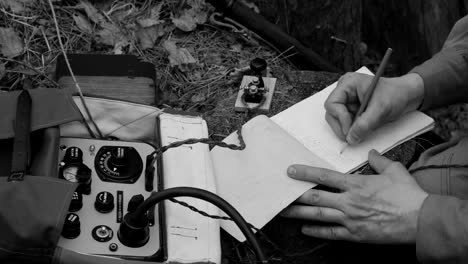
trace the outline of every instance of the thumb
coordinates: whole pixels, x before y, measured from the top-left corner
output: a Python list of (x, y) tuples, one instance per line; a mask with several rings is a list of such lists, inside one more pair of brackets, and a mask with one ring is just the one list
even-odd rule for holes
[(393, 161), (379, 154), (376, 150), (373, 149), (369, 151), (368, 157), (369, 163), (374, 170), (378, 173), (380, 174), (384, 172), (393, 162)]

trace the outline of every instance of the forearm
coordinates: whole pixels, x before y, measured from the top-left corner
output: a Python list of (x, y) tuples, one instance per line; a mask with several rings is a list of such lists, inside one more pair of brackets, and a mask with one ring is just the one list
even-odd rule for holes
[(468, 201), (458, 199), (453, 197), (434, 195), (430, 195), (425, 200), (419, 214), (418, 221), (418, 227), (416, 241), (417, 256), (420, 262), (425, 263), (468, 263)]
[(424, 99), (422, 107), (423, 110), (460, 102), (464, 102), (468, 100), (468, 15), (457, 22), (444, 45), (443, 49), (431, 59), (413, 69), (410, 73), (415, 73), (422, 77), (424, 85)]

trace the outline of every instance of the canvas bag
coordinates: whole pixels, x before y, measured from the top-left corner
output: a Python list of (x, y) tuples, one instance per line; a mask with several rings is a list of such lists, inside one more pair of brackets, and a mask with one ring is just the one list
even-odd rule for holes
[[(52, 263), (62, 227), (76, 184), (58, 178), (56, 172), (48, 166), (42, 166), (57, 157), (44, 157), (49, 155), (47, 149), (53, 149), (58, 141), (58, 130), (55, 126), (81, 118), (78, 111), (70, 103), (71, 98), (68, 98), (57, 89), (33, 89), (0, 94), (0, 106), (2, 110), (2, 115), (0, 119), (0, 144), (2, 165), (0, 179), (0, 263)], [(34, 158), (31, 153), (31, 144), (36, 146)], [(34, 137), (37, 142), (31, 142), (31, 131), (35, 131)], [(48, 171), (52, 174), (35, 174)], [(33, 167), (31, 161), (37, 163)]]

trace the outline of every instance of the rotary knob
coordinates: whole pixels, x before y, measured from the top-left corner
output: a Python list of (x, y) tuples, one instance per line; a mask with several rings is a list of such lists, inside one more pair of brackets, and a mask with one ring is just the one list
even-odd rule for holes
[(109, 160), (110, 165), (116, 167), (116, 168), (120, 168), (124, 167), (128, 165), (128, 159), (126, 154), (126, 149), (122, 147), (117, 147), (111, 150), (111, 156)]
[(79, 236), (81, 232), (81, 225), (80, 221), (79, 216), (73, 213), (68, 213), (66, 217), (64, 225), (62, 231), (62, 236), (68, 239), (73, 239)]
[(72, 197), (69, 209), (70, 212), (74, 212), (78, 211), (82, 208), (83, 204), (83, 197), (81, 193), (79, 192), (74, 192)]
[(114, 208), (114, 197), (110, 192), (104, 191), (97, 194), (95, 204), (95, 208), (98, 212), (103, 213), (107, 213), (111, 212)]

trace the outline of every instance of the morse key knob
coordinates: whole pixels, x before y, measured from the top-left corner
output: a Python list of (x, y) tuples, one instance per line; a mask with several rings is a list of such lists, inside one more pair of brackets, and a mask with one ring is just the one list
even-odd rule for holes
[(79, 216), (73, 213), (68, 213), (66, 217), (64, 225), (62, 231), (62, 236), (68, 239), (73, 239), (79, 236), (81, 232), (81, 225)]
[(267, 68), (267, 63), (264, 59), (260, 58), (254, 58), (250, 63), (250, 68), (255, 76), (262, 76), (262, 74)]
[(111, 212), (114, 208), (114, 196), (109, 192), (104, 191), (97, 194), (95, 202), (95, 209), (99, 212), (103, 213), (107, 213)]
[(74, 212), (78, 211), (82, 208), (83, 204), (83, 196), (81, 192), (74, 192), (72, 197), (69, 209), (70, 212)]

